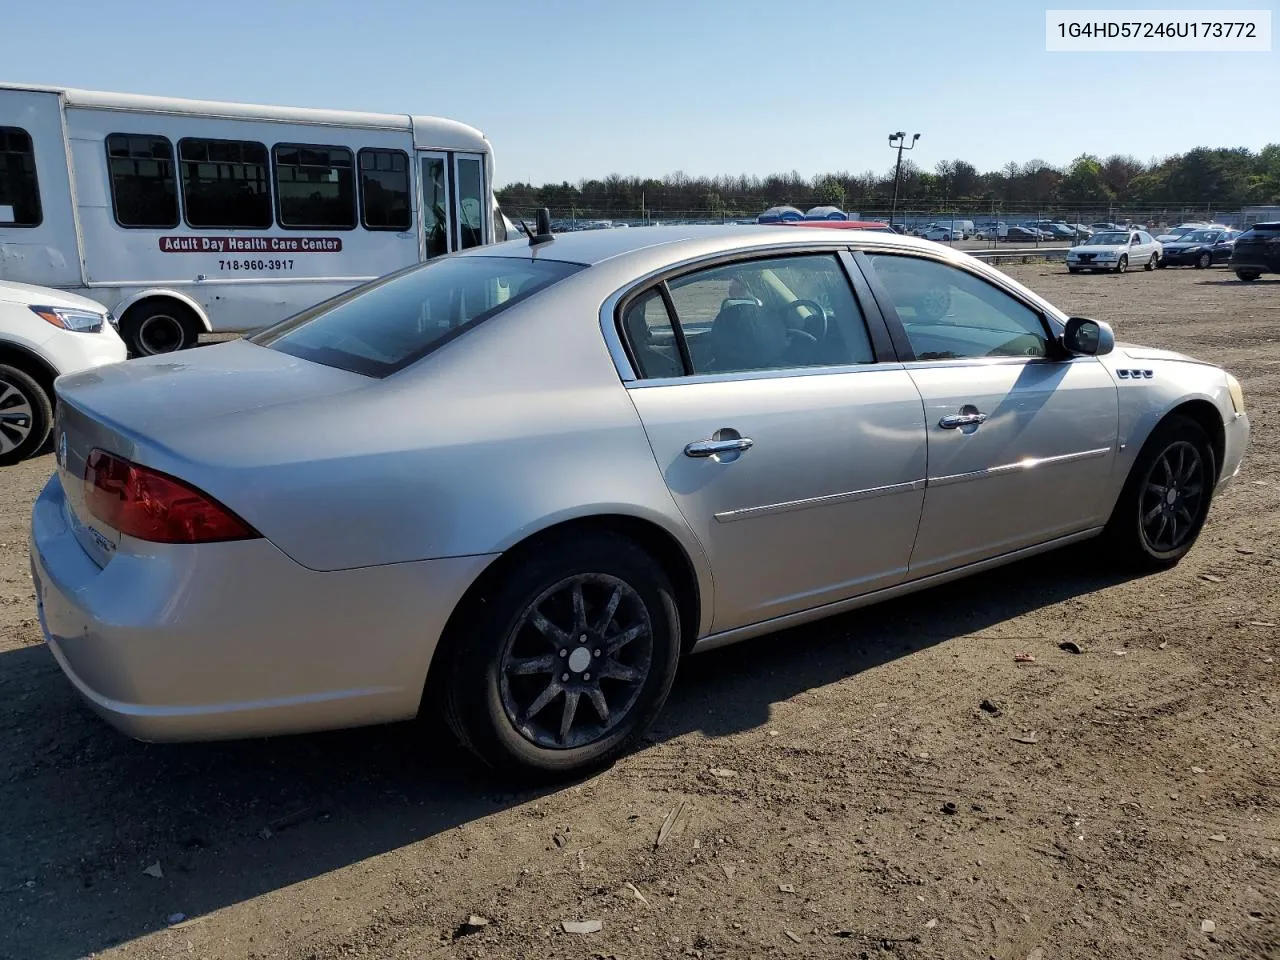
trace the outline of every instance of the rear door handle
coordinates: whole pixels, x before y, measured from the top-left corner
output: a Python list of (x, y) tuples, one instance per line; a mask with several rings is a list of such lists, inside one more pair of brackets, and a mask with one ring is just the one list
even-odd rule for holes
[(706, 458), (721, 454), (738, 453), (745, 451), (753, 446), (753, 440), (745, 437), (715, 440), (706, 439), (689, 443), (684, 449), (684, 455), (695, 458)]
[(955, 429), (970, 426), (978, 426), (985, 422), (987, 414), (979, 412), (973, 412), (943, 416), (938, 422), (939, 427), (945, 429)]

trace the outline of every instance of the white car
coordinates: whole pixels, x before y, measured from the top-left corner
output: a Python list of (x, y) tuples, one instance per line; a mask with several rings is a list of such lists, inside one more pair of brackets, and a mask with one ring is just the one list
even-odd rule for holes
[(962, 233), (959, 229), (953, 230), (949, 226), (935, 225), (930, 225), (920, 231), (919, 236), (924, 239), (935, 241), (949, 242), (953, 239), (963, 239)]
[(1131, 267), (1141, 266), (1146, 270), (1153, 270), (1158, 264), (1162, 250), (1161, 244), (1145, 231), (1134, 230), (1130, 231), (1108, 231), (1100, 232), (1068, 250), (1066, 260), (1069, 272), (1075, 274), (1083, 270), (1125, 272)]
[(54, 381), (59, 376), (125, 360), (128, 352), (115, 327), (115, 320), (104, 307), (93, 300), (43, 287), (0, 280), (0, 467), (18, 462), (41, 448), (53, 427)]

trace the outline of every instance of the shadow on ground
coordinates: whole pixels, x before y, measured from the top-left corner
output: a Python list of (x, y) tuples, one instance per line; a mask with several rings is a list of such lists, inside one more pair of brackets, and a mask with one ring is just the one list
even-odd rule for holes
[[(514, 791), (477, 769), (432, 721), (338, 733), (221, 744), (145, 745), (125, 739), (86, 711), (41, 645), (0, 654), (0, 893), (0, 955), (60, 959), (84, 956), (161, 928), (174, 911), (195, 917), (413, 843), (532, 799), (537, 791)], [(774, 703), (1026, 612), (1116, 584), (1122, 578), (1094, 572), (1093, 560), (1078, 548), (1024, 562), (919, 595), (691, 658), (685, 664), (668, 706), (642, 748), (695, 730), (717, 738), (764, 725)], [(155, 882), (142, 869), (157, 860), (175, 884)]]

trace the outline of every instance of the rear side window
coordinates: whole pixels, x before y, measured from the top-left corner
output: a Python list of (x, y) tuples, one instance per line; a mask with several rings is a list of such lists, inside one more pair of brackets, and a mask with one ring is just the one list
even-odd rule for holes
[(493, 316), (585, 267), (563, 262), (494, 257), (456, 257), (432, 261), (366, 284), (288, 319), (251, 338), (256, 343), (308, 360), (374, 377), (388, 377)]
[(0, 227), (34, 227), (43, 222), (32, 139), (25, 129), (0, 125)]
[(362, 223), (368, 230), (409, 230), (412, 223), (412, 206), (410, 200), (409, 162), (407, 154), (398, 150), (364, 148), (359, 151), (360, 192)]
[(277, 144), (273, 149), (280, 227), (296, 229), (353, 229), (356, 224), (356, 207), (352, 150), (344, 147), (297, 144)]
[(172, 145), (168, 139), (160, 136), (128, 134), (111, 134), (106, 139), (113, 211), (118, 224), (132, 228), (170, 228), (178, 226), (179, 218)]
[(268, 228), (273, 222), (267, 149), (261, 142), (186, 138), (178, 142), (185, 215), (188, 225), (195, 228)]

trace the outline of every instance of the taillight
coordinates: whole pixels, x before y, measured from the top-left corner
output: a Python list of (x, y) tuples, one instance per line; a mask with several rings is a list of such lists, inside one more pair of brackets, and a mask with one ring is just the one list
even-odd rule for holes
[(218, 502), (175, 478), (95, 448), (86, 460), (84, 501), (86, 507), (93, 516), (124, 534), (142, 540), (156, 542), (189, 544), (251, 539), (262, 536)]

